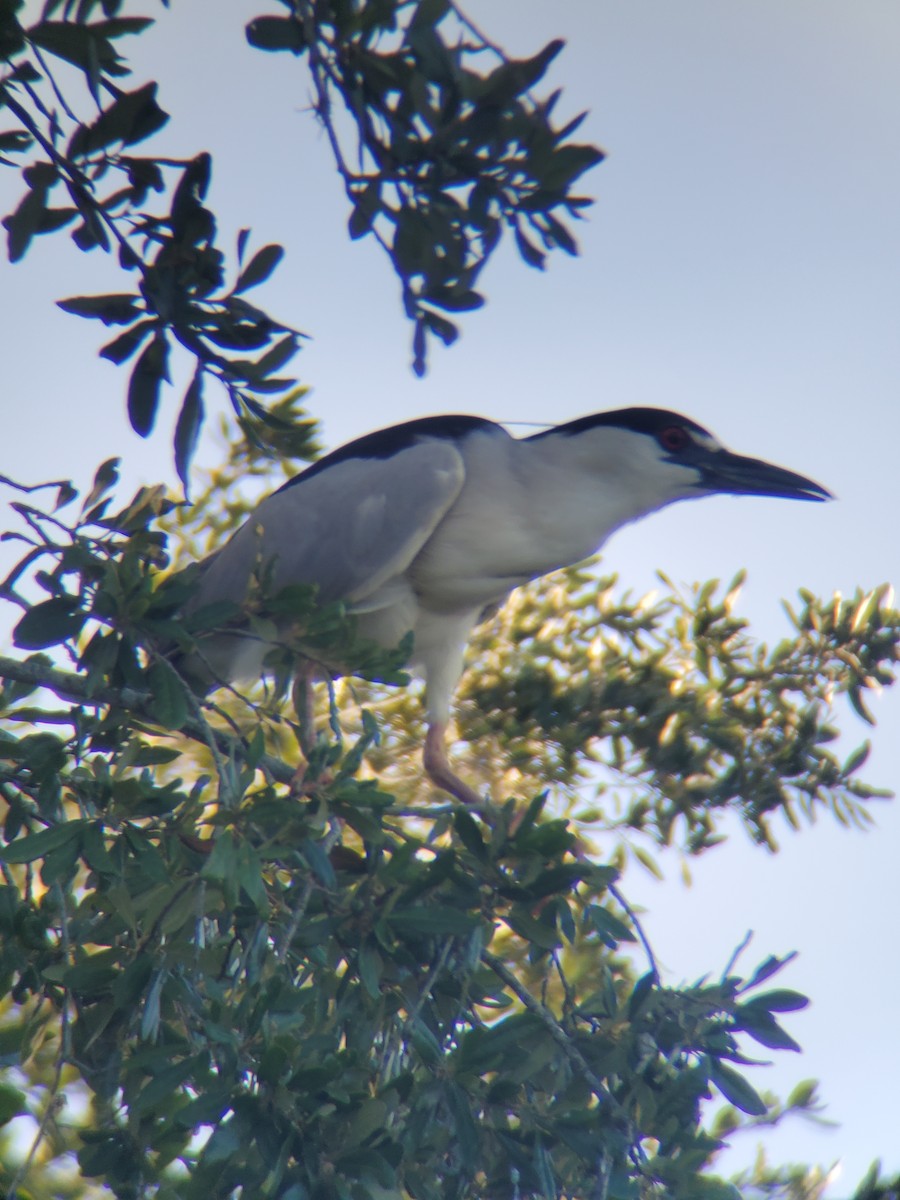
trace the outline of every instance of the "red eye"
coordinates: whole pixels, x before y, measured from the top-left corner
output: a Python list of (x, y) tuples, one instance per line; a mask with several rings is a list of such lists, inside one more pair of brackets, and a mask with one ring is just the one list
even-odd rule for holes
[(688, 433), (682, 426), (673, 425), (663, 429), (659, 435), (659, 441), (662, 447), (668, 451), (676, 453), (682, 451), (688, 444), (690, 440)]

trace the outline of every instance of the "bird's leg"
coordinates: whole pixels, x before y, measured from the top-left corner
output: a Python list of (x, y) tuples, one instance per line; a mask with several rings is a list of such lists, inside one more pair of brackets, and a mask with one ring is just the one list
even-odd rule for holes
[(431, 722), (428, 727), (424, 745), (423, 760), (426, 773), (435, 785), (464, 803), (473, 806), (483, 806), (483, 798), (453, 772), (448, 760), (445, 742), (446, 723)]
[(320, 774), (316, 779), (308, 781), (307, 777), (309, 760), (316, 746), (314, 681), (316, 672), (316, 663), (304, 659), (297, 667), (292, 692), (292, 700), (297, 718), (297, 739), (306, 763), (298, 766), (291, 783), (291, 788), (295, 793), (308, 794), (314, 792), (319, 785), (328, 782), (330, 776), (328, 772)]

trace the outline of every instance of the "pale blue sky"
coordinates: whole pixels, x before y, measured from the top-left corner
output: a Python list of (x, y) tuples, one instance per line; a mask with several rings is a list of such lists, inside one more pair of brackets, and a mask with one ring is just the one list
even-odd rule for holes
[[(137, 79), (160, 77), (162, 103), (176, 118), (157, 144), (161, 154), (214, 153), (213, 201), (226, 247), (240, 226), (251, 225), (257, 241), (282, 241), (289, 256), (259, 300), (313, 338), (296, 363), (329, 444), (413, 415), (457, 410), (509, 421), (560, 421), (594, 410), (643, 403), (675, 408), (704, 423), (735, 449), (780, 462), (823, 482), (840, 497), (832, 506), (726, 499), (674, 507), (612, 540), (604, 563), (638, 591), (653, 586), (656, 567), (685, 583), (750, 570), (740, 610), (768, 640), (787, 632), (779, 601), (803, 586), (825, 595), (898, 578), (895, 487), (898, 444), (900, 201), (900, 9), (894, 0), (683, 0), (476, 0), (468, 10), (496, 41), (525, 56), (556, 35), (569, 41), (549, 76), (567, 114), (592, 110), (581, 132), (610, 153), (585, 186), (598, 200), (580, 229), (581, 259), (558, 258), (542, 276), (503, 251), (483, 278), (489, 306), (467, 319), (457, 347), (434, 351), (427, 380), (414, 380), (396, 281), (374, 247), (345, 238), (346, 207), (323, 137), (309, 115), (310, 88), (297, 61), (244, 49), (242, 24), (268, 8), (262, 1), (221, 0), (215, 5), (181, 3), (139, 42)], [(898, 1168), (896, 1080), (900, 1071), (896, 937), (900, 816), (886, 804), (871, 834), (839, 831), (828, 818), (798, 837), (785, 830), (777, 858), (750, 847), (742, 837), (693, 865), (695, 886), (683, 889), (673, 856), (664, 886), (633, 877), (625, 890), (648, 907), (648, 932), (673, 981), (720, 969), (749, 926), (757, 933), (746, 962), (797, 948), (802, 955), (784, 982), (813, 996), (813, 1007), (786, 1022), (805, 1049), (801, 1059), (784, 1055), (755, 1082), (786, 1092), (800, 1079), (818, 1075), (837, 1131), (795, 1124), (764, 1139), (773, 1160), (845, 1161), (843, 1177), (830, 1194), (844, 1196), (876, 1155)], [(20, 266), (0, 265), (5, 436), (0, 470), (29, 480), (72, 475), (85, 483), (101, 458), (122, 454), (129, 483), (173, 477), (169, 460), (174, 396), (152, 441), (141, 443), (123, 421), (124, 374), (94, 356), (101, 331), (52, 307), (53, 298), (120, 287), (112, 263), (78, 254), (59, 235), (39, 240)], [(866, 777), (887, 787), (900, 781), (897, 695), (875, 705), (880, 723)], [(9, 171), (0, 177), (0, 209), (10, 211), (19, 188)], [(741, 1165), (753, 1155), (750, 1143), (732, 1151), (723, 1167)], [(866, 734), (857, 721), (845, 717), (849, 747)]]

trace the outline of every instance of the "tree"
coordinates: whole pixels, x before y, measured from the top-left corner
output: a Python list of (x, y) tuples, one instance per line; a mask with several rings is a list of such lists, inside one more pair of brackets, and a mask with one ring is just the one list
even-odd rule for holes
[[(484, 671), (468, 681), (460, 720), (474, 763), (496, 802), (486, 820), (426, 792), (409, 748), (420, 739), (410, 696), (346, 679), (333, 687), (301, 784), (295, 779), (297, 723), (278, 688), (201, 704), (172, 668), (165, 648), (200, 631), (178, 617), (190, 584), (169, 569), (229, 532), (247, 509), (237, 483), (315, 452), (296, 382), (282, 376), (299, 336), (243, 298), (276, 267), (280, 250), (238, 237), (238, 275), (229, 289), (206, 194), (208, 159), (164, 165), (133, 150), (166, 120), (152, 86), (124, 92), (119, 40), (146, 29), (147, 20), (87, 1), (49, 4), (40, 22), (23, 29), (15, 3), (2, 10), (6, 72), (0, 98), (20, 127), (0, 139), (5, 156), (26, 156), (24, 200), (6, 222), (10, 258), (23, 258), (33, 236), (73, 225), (78, 246), (115, 248), (132, 290), (62, 302), (70, 312), (122, 328), (102, 353), (129, 368), (128, 411), (137, 432), (150, 434), (174, 341), (196, 361), (175, 436), (176, 465), (186, 485), (209, 378), (222, 384), (237, 416), (227, 465), (200, 480), (192, 511), (151, 487), (124, 504), (115, 498), (115, 464), (103, 463), (82, 505), (68, 483), (18, 489), (26, 552), (5, 582), (5, 597), (21, 608), (13, 638), (23, 657), (0, 660), (5, 718), (0, 778), (6, 809), (1, 900), (4, 1055), (17, 1072), (0, 1094), (3, 1116), (33, 1111), (40, 1136), (31, 1155), (8, 1142), (7, 1190), (24, 1195), (211, 1196), (730, 1196), (737, 1192), (713, 1173), (721, 1140), (795, 1112), (816, 1113), (814, 1088), (805, 1085), (785, 1105), (758, 1095), (738, 1070), (754, 1051), (798, 1048), (779, 1020), (806, 999), (768, 982), (787, 961), (771, 956), (745, 970), (738, 951), (717, 978), (678, 989), (665, 984), (621, 880), (636, 857), (652, 867), (654, 846), (675, 841), (694, 854), (715, 846), (719, 815), (737, 810), (756, 839), (770, 844), (775, 813), (798, 824), (825, 806), (840, 820), (864, 821), (873, 790), (859, 779), (865, 746), (841, 763), (830, 750), (834, 701), (843, 697), (867, 720), (866, 690), (892, 680), (899, 620), (885, 589), (842, 602), (803, 596), (793, 637), (770, 651), (755, 644), (733, 610), (740, 582), (647, 606), (582, 572), (519, 593), (476, 648)], [(452, 313), (479, 305), (476, 283), (505, 226), (532, 267), (553, 247), (576, 251), (567, 222), (585, 203), (571, 188), (601, 154), (552, 124), (553, 101), (532, 97), (559, 45), (512, 63), (447, 2), (291, 5), (248, 26), (250, 45), (303, 57), (351, 204), (350, 235), (377, 238), (399, 273), (419, 371), (431, 336), (453, 341)], [(267, 595), (263, 580), (250, 620), (290, 603), (306, 644), (351, 645), (352, 621), (308, 595)], [(821, 1193), (822, 1177), (761, 1169), (743, 1190), (788, 1195)], [(79, 121), (49, 62), (77, 66), (98, 112)], [(360, 676), (397, 682), (401, 659), (354, 645)], [(59, 1101), (70, 1089), (84, 1107), (71, 1120)], [(709, 1095), (729, 1104), (709, 1117)], [(622, 817), (605, 801), (624, 794)], [(859, 1195), (879, 1194), (873, 1175)]]

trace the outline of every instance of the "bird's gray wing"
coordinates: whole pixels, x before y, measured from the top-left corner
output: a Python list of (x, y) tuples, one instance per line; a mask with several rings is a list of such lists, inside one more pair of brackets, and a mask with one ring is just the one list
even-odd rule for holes
[(387, 458), (342, 460), (304, 479), (303, 475), (264, 500), (230, 541), (206, 562), (191, 607), (195, 609), (222, 599), (240, 603), (245, 597), (253, 570), (271, 562), (275, 589), (291, 584), (316, 584), (320, 601), (344, 600), (360, 604), (390, 580), (405, 571), (459, 495), (465, 480), (464, 460), (451, 442), (431, 440), (407, 447)]

